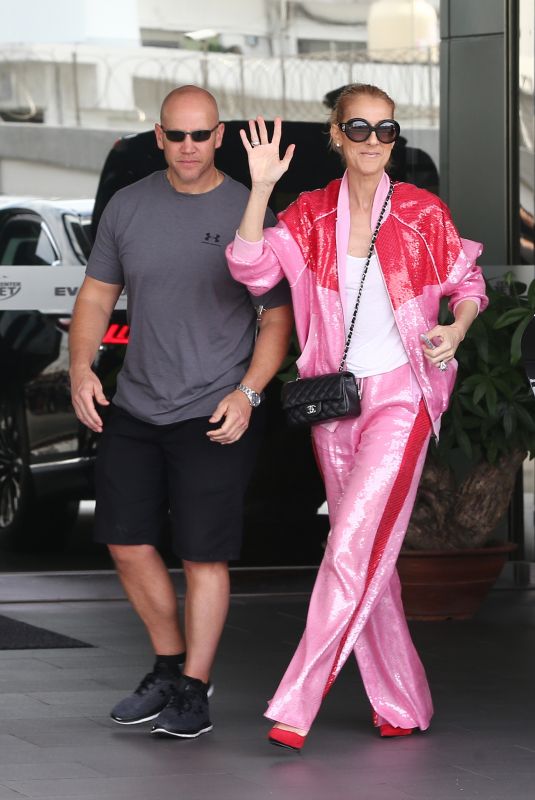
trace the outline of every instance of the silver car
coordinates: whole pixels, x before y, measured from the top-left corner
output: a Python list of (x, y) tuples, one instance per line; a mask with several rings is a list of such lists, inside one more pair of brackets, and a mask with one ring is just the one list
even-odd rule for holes
[(45, 200), (20, 197), (0, 196), (0, 265), (86, 265), (91, 247), (90, 229), (94, 201), (90, 199), (64, 200)]

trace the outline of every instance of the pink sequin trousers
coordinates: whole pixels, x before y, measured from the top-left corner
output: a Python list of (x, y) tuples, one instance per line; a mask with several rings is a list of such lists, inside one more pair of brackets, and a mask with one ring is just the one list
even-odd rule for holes
[(345, 420), (332, 432), (321, 426), (314, 427), (314, 442), (326, 489), (331, 525), (325, 553), (311, 597), (305, 631), (289, 666), (265, 714), (269, 718), (298, 728), (309, 729), (325, 696), (350, 653), (354, 652), (371, 705), (376, 713), (375, 724), (389, 723), (394, 726), (428, 728), (433, 711), (430, 693), (424, 669), (410, 637), (402, 606), (400, 584), (395, 565), (411, 514), (432, 428), (415, 377), (407, 363), (391, 372), (364, 379), (361, 416), (352, 420)]

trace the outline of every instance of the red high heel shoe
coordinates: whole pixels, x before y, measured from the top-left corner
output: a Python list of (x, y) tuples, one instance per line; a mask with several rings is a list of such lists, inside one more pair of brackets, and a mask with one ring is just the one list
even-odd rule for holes
[(391, 738), (394, 737), (411, 735), (415, 729), (413, 728), (408, 728), (394, 727), (387, 723), (386, 723), (379, 726), (379, 732), (381, 737)]
[(417, 728), (406, 728), (396, 727), (387, 723), (379, 724), (377, 712), (373, 711), (372, 716), (374, 726), (379, 728), (380, 737), (389, 738), (411, 735)]
[(299, 752), (302, 748), (306, 740), (306, 736), (303, 736), (293, 731), (286, 730), (275, 726), (268, 732), (268, 739), (271, 744), (284, 748)]

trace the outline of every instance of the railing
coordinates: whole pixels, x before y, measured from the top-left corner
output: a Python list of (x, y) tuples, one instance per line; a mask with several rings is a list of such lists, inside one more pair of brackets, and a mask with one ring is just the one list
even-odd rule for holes
[(328, 112), (322, 101), (326, 93), (349, 82), (358, 81), (380, 85), (396, 100), (398, 118), (427, 126), (437, 124), (439, 103), (439, 68), (432, 51), (423, 50), (384, 53), (382, 61), (361, 50), (332, 57), (327, 55), (257, 58), (231, 53), (196, 52), (149, 47), (132, 50), (108, 49), (86, 46), (22, 46), (9, 45), (0, 52), (0, 109), (12, 119), (29, 120), (41, 110), (46, 124), (141, 129), (158, 117), (161, 98), (175, 86), (190, 83), (205, 86), (217, 96), (222, 119), (247, 118), (262, 113), (269, 117), (279, 113), (289, 120), (324, 121)]

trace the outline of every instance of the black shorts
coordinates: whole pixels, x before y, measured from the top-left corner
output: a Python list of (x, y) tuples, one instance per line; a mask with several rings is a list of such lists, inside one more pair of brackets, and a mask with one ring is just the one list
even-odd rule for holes
[(95, 540), (106, 544), (129, 545), (151, 544), (158, 547), (169, 511), (172, 525), (173, 552), (182, 559), (200, 562), (215, 562), (239, 559), (242, 537), (244, 496), (252, 471), (263, 428), (264, 407), (253, 410), (249, 428), (239, 441), (229, 445), (221, 445), (210, 441), (206, 434), (208, 430), (220, 427), (221, 423), (211, 424), (206, 417), (160, 426), (144, 422), (112, 405), (107, 416), (98, 450), (96, 469), (96, 495)]

